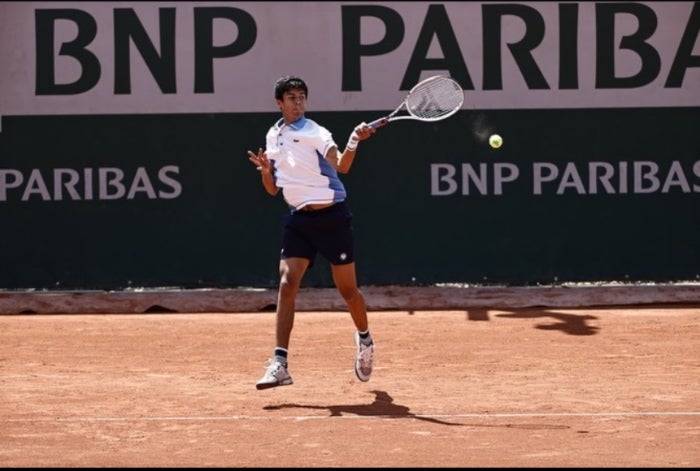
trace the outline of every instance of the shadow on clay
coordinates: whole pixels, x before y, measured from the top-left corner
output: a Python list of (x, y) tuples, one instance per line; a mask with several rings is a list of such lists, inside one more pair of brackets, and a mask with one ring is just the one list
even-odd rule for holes
[(534, 327), (541, 330), (559, 330), (567, 334), (581, 336), (595, 335), (598, 331), (599, 327), (588, 325), (587, 321), (599, 319), (595, 316), (591, 315), (578, 315), (545, 310), (543, 311), (524, 311), (512, 312), (508, 314), (498, 314), (498, 317), (511, 318), (524, 318), (528, 319), (541, 318), (552, 318), (555, 322), (544, 324), (539, 324)]
[[(535, 328), (542, 330), (558, 330), (570, 335), (583, 336), (595, 335), (599, 331), (599, 327), (589, 325), (587, 321), (597, 320), (598, 317), (591, 315), (586, 315), (570, 314), (546, 310), (519, 310), (503, 314), (496, 314), (496, 317), (522, 319), (553, 318), (554, 322), (536, 325)], [(485, 309), (472, 309), (467, 312), (468, 320), (477, 321), (489, 320), (489, 312)]]
[(510, 423), (502, 424), (465, 424), (448, 422), (431, 417), (413, 414), (408, 407), (394, 403), (394, 399), (386, 392), (373, 390), (375, 398), (372, 403), (365, 405), (354, 404), (350, 405), (335, 405), (325, 406), (290, 403), (264, 406), (263, 410), (277, 410), (291, 408), (322, 410), (328, 410), (331, 417), (338, 417), (344, 414), (351, 414), (359, 416), (368, 416), (381, 417), (389, 419), (406, 418), (420, 420), (437, 424), (451, 426), (490, 427), (538, 430), (549, 429), (568, 429), (570, 426), (562, 425), (534, 424), (514, 424)]
[(326, 406), (310, 405), (291, 403), (265, 406), (263, 410), (277, 410), (287, 408), (295, 408), (321, 410), (328, 410), (331, 417), (341, 416), (344, 414), (351, 414), (361, 416), (371, 416), (389, 418), (412, 418), (443, 425), (454, 426), (463, 425), (443, 421), (435, 418), (420, 416), (411, 413), (408, 407), (394, 403), (394, 400), (387, 392), (375, 390), (371, 391), (375, 396), (373, 403), (367, 404), (331, 405)]

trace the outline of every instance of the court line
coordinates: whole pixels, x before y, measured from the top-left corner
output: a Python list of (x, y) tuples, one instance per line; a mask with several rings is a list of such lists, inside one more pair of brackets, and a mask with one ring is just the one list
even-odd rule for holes
[(400, 415), (357, 415), (353, 414), (336, 416), (320, 415), (282, 416), (276, 417), (269, 415), (198, 416), (164, 416), (142, 417), (64, 417), (48, 418), (44, 417), (24, 418), (0, 418), (0, 422), (9, 423), (50, 422), (156, 422), (179, 421), (185, 422), (212, 421), (268, 420), (272, 418), (282, 420), (297, 420), (295, 421), (326, 419), (407, 419), (458, 419), (462, 418), (477, 419), (526, 418), (546, 418), (579, 417), (589, 418), (602, 417), (647, 417), (651, 416), (666, 417), (693, 417), (700, 416), (700, 411), (644, 411), (640, 412), (628, 412), (558, 413), (481, 413), (424, 415), (420, 414)]

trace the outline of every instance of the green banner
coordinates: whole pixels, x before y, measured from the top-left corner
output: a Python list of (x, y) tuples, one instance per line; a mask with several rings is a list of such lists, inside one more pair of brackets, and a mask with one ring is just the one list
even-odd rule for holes
[[(358, 276), (361, 284), (503, 283), (517, 285), (571, 281), (669, 281), (697, 279), (700, 275), (700, 156), (700, 108), (643, 108), (633, 109), (466, 110), (440, 123), (396, 122), (382, 128), (369, 140), (361, 143), (354, 167), (344, 179), (355, 224)], [(276, 286), (282, 215), (288, 210), (281, 196), (268, 196), (245, 152), (264, 145), (264, 134), (278, 115), (270, 113), (206, 114), (54, 116), (3, 116), (0, 137), (0, 289), (117, 289), (145, 287), (267, 287)], [(385, 113), (310, 112), (306, 115), (330, 128), (341, 147), (355, 123), (374, 119)], [(328, 264), (320, 258), (305, 278), (305, 286), (332, 286)], [(498, 150), (488, 146), (488, 135), (501, 134), (504, 143)]]

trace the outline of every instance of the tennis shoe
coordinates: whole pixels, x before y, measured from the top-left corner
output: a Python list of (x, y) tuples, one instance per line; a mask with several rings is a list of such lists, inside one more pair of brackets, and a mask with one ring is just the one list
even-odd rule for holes
[(369, 345), (365, 345), (361, 342), (358, 331), (355, 334), (355, 341), (357, 348), (357, 353), (354, 366), (355, 372), (359, 380), (365, 382), (369, 381), (373, 370), (374, 356), (374, 344), (373, 340)]
[(278, 386), (289, 385), (293, 384), (293, 380), (286, 367), (281, 361), (275, 358), (270, 358), (264, 375), (256, 384), (256, 389), (261, 390)]

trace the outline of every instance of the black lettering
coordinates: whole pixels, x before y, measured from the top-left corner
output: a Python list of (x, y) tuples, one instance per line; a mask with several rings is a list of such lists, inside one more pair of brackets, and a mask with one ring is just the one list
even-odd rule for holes
[(559, 41), (560, 45), (559, 52), (559, 89), (578, 89), (578, 4), (559, 4)]
[(685, 72), (690, 67), (700, 67), (700, 55), (693, 56), (692, 51), (697, 40), (700, 29), (700, 3), (695, 1), (688, 23), (684, 32), (677, 52), (671, 67), (665, 86), (667, 88), (681, 88)]
[(133, 9), (127, 8), (119, 8), (114, 10), (114, 27), (115, 75), (114, 94), (127, 94), (131, 93), (130, 50), (130, 39), (134, 43), (163, 93), (176, 93), (175, 60), (175, 8), (159, 8), (160, 45), (161, 53), (159, 54)]
[(544, 20), (537, 10), (529, 6), (512, 4), (498, 5), (490, 5), (484, 4), (482, 8), (483, 40), (483, 90), (502, 90), (501, 23), (501, 18), (506, 15), (517, 16), (525, 22), (525, 35), (520, 41), (508, 44), (509, 49), (525, 80), (529, 89), (546, 89), (550, 88), (544, 76), (532, 56), (531, 51), (543, 41), (545, 30)]
[[(661, 63), (659, 53), (645, 40), (652, 36), (657, 26), (657, 17), (652, 9), (639, 3), (603, 3), (596, 3), (596, 88), (601, 89), (628, 88), (640, 87), (652, 82), (659, 74)], [(619, 13), (625, 13), (633, 15), (638, 19), (638, 30), (633, 34), (622, 38), (619, 48), (636, 52), (640, 58), (642, 63), (640, 71), (636, 74), (628, 77), (615, 77), (615, 16)]]
[[(252, 48), (255, 43), (257, 35), (257, 28), (254, 18), (244, 10), (230, 7), (202, 7), (194, 8), (195, 54), (195, 70), (194, 93), (214, 93), (213, 58), (232, 57), (243, 54)], [(229, 44), (221, 46), (213, 46), (213, 23), (216, 18), (229, 19), (236, 25), (238, 32), (236, 39)]]
[[(83, 11), (75, 9), (60, 9), (42, 10), (36, 9), (35, 14), (36, 61), (36, 86), (35, 90), (37, 95), (65, 95), (78, 94), (88, 91), (98, 83), (101, 73), (100, 63), (96, 56), (85, 47), (96, 38), (97, 24), (93, 17)], [(59, 55), (70, 56), (77, 60), (81, 66), (81, 75), (75, 82), (62, 84), (56, 83), (54, 49), (55, 24), (57, 20), (66, 20), (74, 22), (78, 31), (76, 38), (72, 41), (62, 43), (59, 50)]]
[[(374, 5), (343, 5), (341, 9), (342, 23), (342, 91), (361, 91), (361, 56), (371, 56), (385, 54), (397, 48), (403, 40), (405, 28), (402, 18), (396, 11), (387, 7)], [(382, 21), (386, 28), (386, 33), (380, 41), (372, 44), (361, 44), (361, 19), (366, 16), (373, 17)]]
[[(451, 76), (465, 88), (474, 90), (474, 86), (465, 63), (458, 43), (444, 5), (430, 5), (401, 85), (401, 90), (410, 90), (420, 79), (422, 70), (447, 70)], [(428, 58), (427, 56), (433, 37), (436, 37), (441, 47), (443, 54), (443, 58)]]

